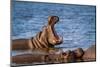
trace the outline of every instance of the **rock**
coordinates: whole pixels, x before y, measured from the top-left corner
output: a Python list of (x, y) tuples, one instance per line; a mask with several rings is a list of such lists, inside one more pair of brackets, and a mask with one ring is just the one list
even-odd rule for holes
[(84, 60), (82, 61), (95, 61), (96, 59), (96, 45), (93, 45), (85, 51), (82, 59)]

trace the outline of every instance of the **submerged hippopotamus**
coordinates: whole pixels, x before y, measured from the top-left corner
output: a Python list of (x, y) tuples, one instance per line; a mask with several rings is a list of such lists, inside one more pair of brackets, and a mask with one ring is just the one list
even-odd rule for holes
[(44, 26), (42, 31), (39, 32), (36, 36), (29, 39), (20, 39), (12, 40), (12, 50), (24, 50), (28, 49), (41, 48), (46, 48), (55, 47), (53, 46), (57, 45), (61, 44), (63, 40), (62, 41), (62, 37), (59, 37), (56, 32), (54, 28), (54, 25), (59, 21), (59, 17), (57, 16), (49, 16), (48, 21), (48, 22), (47, 26)]
[(49, 53), (47, 54), (24, 54), (13, 56), (11, 57), (12, 63), (21, 64), (36, 63), (36, 62), (39, 63), (45, 62), (46, 63), (69, 63), (76, 62), (91, 61), (95, 61), (96, 60), (96, 56), (95, 45), (94, 45), (90, 47), (86, 50), (81, 49), (83, 48), (78, 48), (74, 50), (70, 51), (72, 50), (69, 50), (65, 52), (61, 52), (58, 54), (57, 55), (55, 50), (51, 51), (49, 49)]
[(84, 53), (83, 58), (82, 56), (83, 61), (96, 61), (96, 45), (92, 45), (92, 46), (88, 48), (88, 49), (84, 51)]
[(43, 55), (35, 54), (37, 55), (33, 54), (23, 54), (19, 55), (13, 56), (11, 58), (12, 62), (11, 60), (12, 63), (21, 64), (26, 64), (37, 63), (41, 63), (45, 61), (45, 55)]

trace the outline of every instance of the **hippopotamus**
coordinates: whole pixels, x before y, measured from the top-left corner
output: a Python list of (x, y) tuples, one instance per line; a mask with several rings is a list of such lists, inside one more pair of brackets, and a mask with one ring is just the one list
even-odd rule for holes
[(78, 48), (72, 51), (74, 54), (73, 53), (74, 58), (72, 58), (76, 61), (74, 62), (78, 62), (91, 61), (95, 61), (96, 59), (96, 47), (97, 46), (93, 45), (88, 48), (86, 49), (88, 50), (81, 49), (83, 48)]
[(19, 64), (23, 64), (24, 62), (24, 64), (29, 63), (33, 63), (38, 62), (39, 63), (43, 62), (48, 63), (67, 63), (78, 62), (91, 61), (95, 61), (96, 60), (95, 45), (94, 45), (90, 47), (86, 50), (81, 49), (83, 48), (78, 48), (74, 50), (70, 50), (63, 52), (58, 53), (57, 55), (55, 50), (47, 50), (50, 52), (47, 54), (24, 54), (13, 56), (11, 58), (13, 63)]
[(12, 56), (11, 58), (12, 62), (11, 60), (12, 63), (20, 64), (24, 64), (37, 63), (41, 63), (45, 61), (45, 55), (41, 54), (43, 55), (39, 54), (34, 55), (36, 54), (22, 54), (20, 55)]
[(62, 37), (58, 36), (56, 32), (54, 27), (57, 22), (59, 21), (59, 17), (57, 16), (49, 16), (48, 19), (48, 24), (47, 25), (43, 27), (42, 31), (41, 31), (38, 33), (37, 34), (35, 37), (32, 37), (28, 39), (20, 39), (12, 40), (12, 50), (24, 50), (28, 49), (41, 48), (51, 48), (62, 43), (63, 41)]
[(82, 57), (84, 54), (84, 50), (82, 48), (78, 48), (72, 51), (74, 54), (74, 58), (75, 62), (81, 62), (82, 61)]
[(96, 47), (97, 46), (93, 45), (92, 46), (88, 48), (88, 49), (84, 51), (84, 53), (83, 58), (82, 56), (83, 61), (96, 61)]

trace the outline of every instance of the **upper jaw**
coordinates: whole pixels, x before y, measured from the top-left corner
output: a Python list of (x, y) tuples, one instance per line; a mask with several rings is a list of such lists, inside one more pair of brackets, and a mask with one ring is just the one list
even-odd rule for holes
[(48, 25), (54, 26), (59, 20), (59, 17), (57, 16), (50, 16), (48, 19)]

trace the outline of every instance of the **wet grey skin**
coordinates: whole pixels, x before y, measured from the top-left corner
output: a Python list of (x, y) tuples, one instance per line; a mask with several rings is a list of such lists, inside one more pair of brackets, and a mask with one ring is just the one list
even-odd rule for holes
[(51, 48), (62, 43), (63, 41), (62, 37), (58, 36), (56, 32), (54, 27), (57, 22), (59, 21), (59, 17), (57, 16), (49, 16), (48, 19), (48, 24), (47, 25), (43, 27), (42, 31), (39, 32), (39, 34), (38, 32), (36, 36), (29, 39), (20, 39), (12, 40), (12, 50), (24, 50), (28, 49), (41, 48)]

